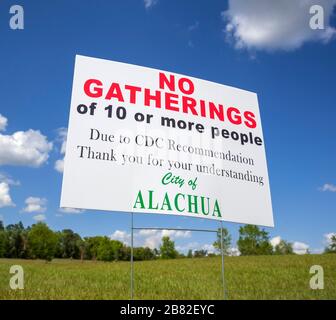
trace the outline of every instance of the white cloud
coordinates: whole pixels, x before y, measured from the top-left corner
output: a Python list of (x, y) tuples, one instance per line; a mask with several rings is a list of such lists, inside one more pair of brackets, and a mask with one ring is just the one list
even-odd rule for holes
[[(329, 22), (336, 0), (248, 0), (229, 0), (228, 10), (221, 13), (223, 19), (225, 23), (225, 27), (224, 31), (228, 39), (233, 40), (237, 49), (268, 50), (266, 51), (281, 50), (291, 50), (299, 48), (305, 43), (311, 41), (319, 41), (325, 43), (331, 40), (336, 34), (336, 29), (330, 26)], [(309, 21), (312, 16), (309, 12), (311, 6), (316, 4), (321, 5), (324, 10), (324, 19), (325, 29), (314, 30), (310, 28)]]
[(47, 138), (38, 131), (30, 129), (27, 131), (18, 131), (11, 135), (6, 135), (0, 134), (0, 165), (12, 165), (25, 166), (38, 167), (47, 161), (49, 156), (49, 152), (52, 148), (52, 143), (48, 142)]
[(6, 174), (0, 172), (0, 208), (2, 207), (15, 206), (15, 205), (12, 200), (10, 194), (10, 185), (18, 186), (20, 183), (19, 181), (16, 181), (11, 178)]
[[(309, 249), (309, 245), (305, 243), (296, 241), (292, 243), (293, 252), (300, 255), (301, 254), (307, 254)], [(276, 236), (270, 240), (271, 245), (272, 245), (274, 249), (282, 240), (281, 236)]]
[(23, 208), (23, 212), (32, 213), (30, 212), (35, 212), (42, 213), (46, 211), (46, 200), (45, 198), (33, 197), (28, 197), (25, 201), (26, 206), (27, 207)]
[(59, 211), (63, 213), (70, 214), (79, 214), (84, 212), (86, 210), (74, 208), (60, 208)]
[(202, 250), (206, 250), (208, 254), (212, 254), (217, 252), (216, 251), (215, 247), (211, 244), (203, 244), (201, 247)]
[(336, 233), (330, 232), (332, 233), (324, 234), (324, 243), (329, 246), (331, 243), (331, 238), (334, 236), (336, 236)]
[(38, 214), (40, 215), (36, 215), (32, 218), (36, 221), (39, 222), (46, 220), (46, 216), (43, 214)]
[(216, 253), (216, 250), (212, 244), (201, 244), (198, 242), (192, 242), (182, 245), (176, 246), (176, 248), (179, 252), (186, 253), (190, 250), (193, 252), (197, 250), (206, 250), (208, 254), (211, 253)]
[(189, 242), (189, 243), (182, 245), (177, 245), (176, 248), (179, 252), (186, 253), (190, 250), (194, 251), (200, 248), (202, 246), (197, 242)]
[(8, 121), (6, 117), (5, 117), (0, 114), (0, 131), (5, 131), (7, 126)]
[(228, 255), (231, 256), (240, 256), (241, 253), (240, 252), (238, 248), (234, 247), (233, 247), (229, 249)]
[(293, 245), (293, 249), (294, 253), (301, 255), (303, 254), (307, 254), (309, 249), (309, 245), (301, 242), (294, 242)]
[[(185, 244), (176, 246), (176, 248), (178, 251), (186, 254), (190, 249), (193, 252), (197, 250), (206, 250), (208, 254), (218, 253), (218, 250), (212, 245), (214, 244), (201, 244), (198, 242), (192, 242)], [(240, 255), (238, 248), (233, 248), (233, 247), (228, 250), (230, 256), (236, 256)]]
[(59, 129), (58, 130), (58, 134), (57, 141), (61, 142), (61, 145), (60, 154), (63, 155), (63, 158), (56, 161), (54, 166), (55, 170), (61, 173), (63, 173), (64, 169), (64, 157), (66, 149), (67, 130), (67, 128), (61, 128)]
[(282, 240), (280, 236), (277, 236), (273, 238), (270, 240), (270, 242), (274, 249), (277, 245), (279, 245), (281, 241)]
[(148, 230), (144, 229), (146, 230), (141, 230), (139, 231), (139, 235), (150, 236), (157, 236), (157, 235), (161, 237), (167, 236), (173, 239), (180, 238), (188, 238), (191, 236), (191, 232), (190, 231), (176, 230)]
[(9, 185), (19, 186), (20, 185), (20, 181), (16, 180), (14, 180), (9, 176), (7, 174), (3, 173), (0, 172), (0, 182), (5, 182)]
[(143, 241), (143, 246), (148, 247), (152, 249), (157, 248), (161, 245), (162, 237), (166, 236), (170, 237), (171, 240), (175, 240), (179, 238), (187, 238), (191, 237), (191, 233), (190, 231), (170, 230), (140, 230), (138, 234), (139, 234), (139, 236), (144, 238)]
[(61, 173), (63, 173), (64, 169), (64, 159), (60, 159), (55, 162), (55, 167), (54, 165), (55, 170)]
[[(162, 240), (162, 237), (167, 236), (172, 240), (191, 237), (191, 231), (167, 230), (155, 230), (145, 229), (134, 233), (134, 246), (139, 246), (148, 247), (152, 249), (159, 248)], [(112, 239), (118, 240), (123, 242), (129, 245), (130, 244), (131, 234), (125, 231), (117, 230), (109, 237)]]
[(325, 184), (319, 189), (324, 192), (328, 191), (331, 192), (336, 192), (336, 185), (330, 184), (326, 183), (328, 184)]
[(9, 193), (10, 192), (9, 185), (7, 182), (1, 182), (0, 185), (0, 208), (4, 207), (15, 206), (15, 205), (13, 202)]
[(144, 4), (146, 9), (148, 9), (152, 7), (158, 3), (158, 0), (144, 0)]
[(114, 240), (118, 240), (128, 245), (130, 244), (131, 235), (125, 231), (117, 230), (109, 237)]

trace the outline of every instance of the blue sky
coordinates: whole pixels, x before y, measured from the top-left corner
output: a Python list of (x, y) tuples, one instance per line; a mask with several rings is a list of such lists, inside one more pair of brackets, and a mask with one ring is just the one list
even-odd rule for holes
[[(335, 107), (336, 96), (335, 83), (336, 67), (335, 0), (311, 1), (324, 7), (324, 30), (309, 29), (309, 7), (301, 1), (296, 2), (285, 0), (275, 2), (262, 0), (228, 2), (224, 1), (160, 0), (90, 1), (77, 0), (23, 1), (5, 0), (0, 5), (0, 160), (0, 216), (6, 224), (22, 221), (27, 226), (42, 218), (55, 230), (71, 228), (83, 236), (113, 234), (116, 238), (128, 240), (130, 214), (88, 211), (73, 213), (59, 211), (62, 174), (55, 169), (55, 162), (62, 159), (62, 129), (67, 127), (75, 55), (79, 54), (167, 70), (257, 92), (261, 111), (268, 163), (275, 223), (275, 229), (267, 229), (271, 235), (297, 243), (298, 250), (306, 244), (312, 252), (318, 252), (327, 244), (325, 235), (336, 232), (336, 181), (335, 162), (336, 158)], [(188, 228), (218, 228), (218, 223), (206, 220), (171, 216), (136, 214), (135, 226), (181, 227)], [(208, 247), (214, 240), (214, 235), (199, 233), (171, 233), (180, 249)], [(18, 3), (24, 8), (24, 30), (12, 30), (9, 26), (9, 8)], [(145, 232), (137, 235), (138, 244), (156, 244), (162, 234)], [(239, 225), (225, 222), (236, 242)]]

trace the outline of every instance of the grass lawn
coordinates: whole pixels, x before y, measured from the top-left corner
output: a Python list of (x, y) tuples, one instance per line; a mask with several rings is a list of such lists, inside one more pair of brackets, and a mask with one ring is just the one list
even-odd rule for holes
[[(0, 299), (130, 299), (130, 262), (113, 262), (109, 263), (88, 261), (54, 260), (49, 264), (43, 261), (0, 259)], [(235, 257), (225, 257), (225, 280), (228, 299), (336, 299), (336, 254), (327, 255)], [(217, 257), (135, 262), (135, 299), (222, 299), (221, 258)], [(9, 285), (9, 267), (15, 264), (21, 265), (24, 269), (25, 290), (10, 290)], [(310, 290), (309, 281), (311, 277), (309, 270), (312, 265), (321, 265), (324, 270), (324, 290)]]

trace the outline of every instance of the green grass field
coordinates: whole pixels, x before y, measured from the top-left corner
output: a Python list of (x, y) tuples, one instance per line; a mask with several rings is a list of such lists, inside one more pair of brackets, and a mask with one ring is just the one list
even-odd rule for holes
[[(109, 263), (85, 261), (54, 260), (50, 263), (41, 261), (0, 259), (0, 299), (130, 299), (130, 262), (115, 262)], [(225, 257), (225, 277), (228, 299), (336, 299), (336, 255), (278, 256), (240, 257)], [(221, 261), (219, 256), (211, 258), (163, 260), (135, 262), (135, 299), (222, 299)], [(25, 290), (9, 290), (9, 267), (15, 264), (21, 265), (24, 269), (25, 275)], [(311, 266), (316, 264), (324, 267), (324, 290), (310, 290), (309, 285), (310, 275), (309, 270)]]

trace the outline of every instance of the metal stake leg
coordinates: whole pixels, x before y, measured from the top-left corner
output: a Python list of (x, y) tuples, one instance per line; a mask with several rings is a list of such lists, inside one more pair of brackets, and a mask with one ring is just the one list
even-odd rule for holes
[(134, 294), (134, 269), (133, 252), (133, 219), (133, 211), (131, 214), (131, 300), (133, 300)]
[(223, 291), (223, 295), (224, 301), (226, 297), (225, 292), (225, 286), (224, 269), (224, 251), (223, 234), (223, 223), (221, 220), (221, 254), (222, 262), (221, 267), (222, 265), (222, 277)]

